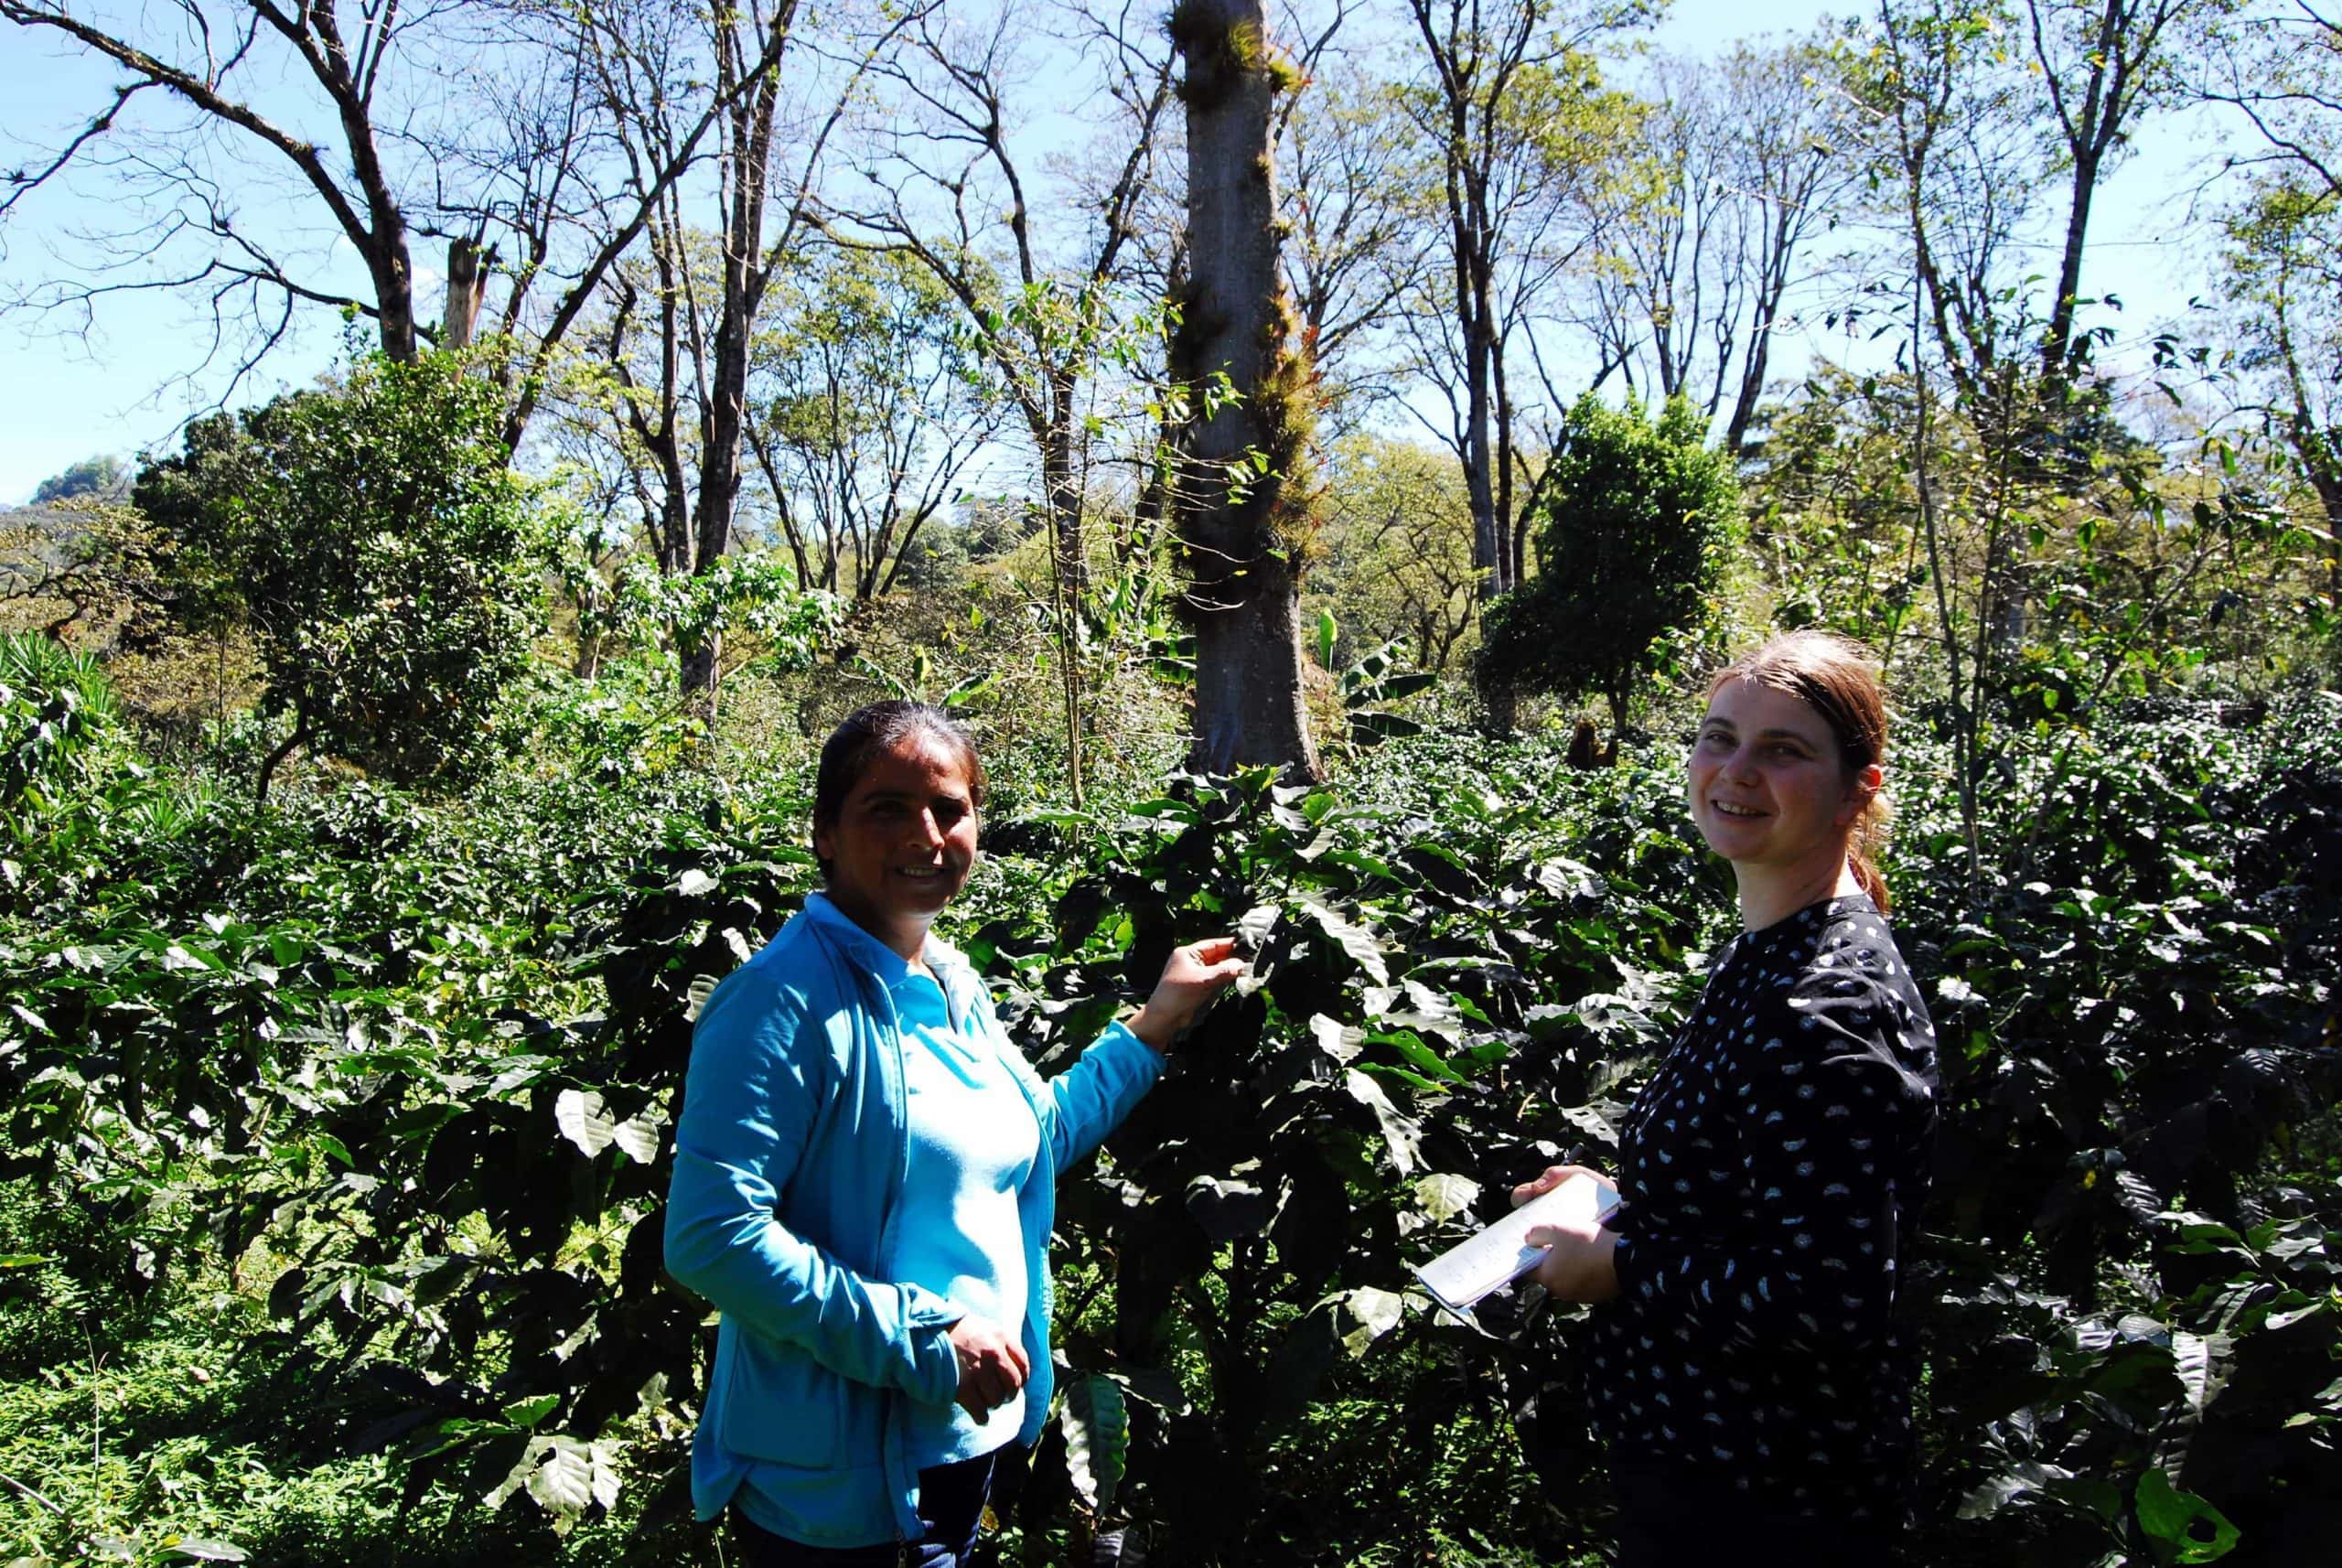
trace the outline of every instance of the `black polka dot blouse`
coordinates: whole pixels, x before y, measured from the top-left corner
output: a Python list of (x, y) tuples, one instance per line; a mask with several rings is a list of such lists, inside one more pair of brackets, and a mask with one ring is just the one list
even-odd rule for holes
[(1589, 1369), (1595, 1420), (1617, 1463), (1695, 1470), (1778, 1507), (1884, 1524), (1900, 1511), (1915, 1457), (1910, 1403), (1915, 1361), (1896, 1324), (1896, 1284), (1926, 1193), (1938, 1083), (1932, 1024), (1883, 917), (1866, 896), (1834, 897), (1735, 940), (1715, 961), (1701, 1002), (1622, 1126), (1617, 1298), (1592, 1315)]

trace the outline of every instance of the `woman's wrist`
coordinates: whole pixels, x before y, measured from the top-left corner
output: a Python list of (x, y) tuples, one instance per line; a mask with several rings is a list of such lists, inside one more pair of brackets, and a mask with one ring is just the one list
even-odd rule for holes
[(1176, 1024), (1167, 1024), (1148, 1005), (1143, 1005), (1123, 1022), (1130, 1033), (1158, 1056), (1166, 1056), (1178, 1029)]
[(1175, 1036), (1196, 1019), (1211, 1000), (1245, 972), (1246, 963), (1236, 952), (1235, 938), (1222, 935), (1173, 949), (1161, 975), (1145, 1003), (1124, 1023), (1133, 1035), (1158, 1055), (1166, 1054)]

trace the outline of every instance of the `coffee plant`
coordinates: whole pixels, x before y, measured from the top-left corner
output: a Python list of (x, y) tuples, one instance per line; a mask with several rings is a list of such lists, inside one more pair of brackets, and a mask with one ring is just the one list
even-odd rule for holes
[[(17, 1377), (99, 1363), (207, 1301), (223, 1379), (276, 1414), (269, 1451), (360, 1467), (408, 1552), (451, 1563), (567, 1550), (584, 1560), (681, 1561), (701, 1552), (683, 1474), (713, 1327), (659, 1267), (669, 1134), (698, 998), (777, 930), (814, 882), (798, 770), (739, 789), (686, 770), (509, 772), (453, 804), (351, 782), (269, 809), (165, 784), (143, 768), (85, 672), (15, 661), (0, 678), (12, 790), (1, 927), (0, 1355)], [(1176, 941), (1235, 929), (1253, 972), (1179, 1044), (1166, 1079), (1060, 1197), (1062, 1406), (1038, 1450), (1003, 1479), (988, 1552), (1018, 1562), (1563, 1561), (1592, 1551), (1606, 1505), (1579, 1393), (1574, 1309), (1504, 1296), (1462, 1323), (1413, 1289), (1410, 1268), (1505, 1208), (1507, 1187), (1558, 1158), (1612, 1159), (1617, 1120), (1732, 929), (1727, 881), (1688, 836), (1672, 766), (1572, 770), (1557, 741), (1394, 736), (1334, 785), (1178, 779), (1160, 796), (1001, 818), (954, 930), (1042, 1070), (1058, 1067), (1149, 983)], [(1945, 1124), (1913, 1310), (1926, 1351), (1924, 1561), (2298, 1563), (2337, 1529), (2338, 1306), (2336, 953), (2342, 931), (2342, 750), (2331, 700), (2312, 694), (2258, 708), (2107, 714), (2073, 747), (2013, 767), (1997, 795), (1994, 865), (1976, 865), (1925, 737), (1903, 752), (1896, 920), (1945, 1041)], [(50, 1559), (171, 1559), (193, 1543), (310, 1561), (311, 1504), (237, 1514), (163, 1459), (212, 1405), (156, 1397), (154, 1416), (98, 1444), (141, 1442), (155, 1482), (0, 1499), (0, 1527)]]

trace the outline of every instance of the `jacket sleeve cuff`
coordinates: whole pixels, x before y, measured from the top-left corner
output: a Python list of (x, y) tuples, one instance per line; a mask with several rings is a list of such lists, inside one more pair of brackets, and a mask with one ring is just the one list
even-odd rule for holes
[(1137, 1036), (1123, 1019), (1114, 1019), (1084, 1055), (1100, 1051), (1111, 1056), (1120, 1064), (1125, 1064), (1140, 1081), (1137, 1087), (1142, 1093), (1162, 1077), (1166, 1066), (1166, 1055), (1148, 1046)]
[(909, 1330), (915, 1359), (914, 1398), (929, 1405), (949, 1405), (957, 1399), (961, 1380), (956, 1350), (951, 1340), (951, 1331), (958, 1320), (956, 1316), (950, 1323), (916, 1326)]
[(947, 1404), (956, 1398), (960, 1380), (957, 1354), (950, 1340), (950, 1330), (966, 1316), (965, 1310), (947, 1298), (920, 1285), (906, 1283), (898, 1285), (905, 1333), (913, 1363), (907, 1385), (913, 1395), (928, 1404)]

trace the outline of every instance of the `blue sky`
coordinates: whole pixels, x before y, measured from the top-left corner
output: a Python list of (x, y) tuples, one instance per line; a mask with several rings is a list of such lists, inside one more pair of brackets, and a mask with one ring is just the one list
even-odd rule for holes
[[(110, 299), (88, 336), (59, 335), (56, 323), (0, 316), (0, 504), (24, 501), (40, 480), (84, 456), (107, 453), (129, 456), (146, 445), (167, 442), (179, 423), (220, 396), (219, 377), (186, 379), (201, 357), (206, 332), (189, 303), (154, 294)], [(2187, 291), (2211, 275), (2199, 225), (2191, 224), (2188, 191), (2218, 127), (2175, 116), (2144, 129), (2139, 152), (2100, 196), (2085, 293), (2115, 293), (2127, 307), (2115, 320), (2122, 338), (2136, 344), (2160, 321), (2184, 314)], [(77, 125), (104, 102), (114, 73), (11, 29), (0, 52), (0, 159), (14, 164), (23, 156), (10, 142)], [(1802, 32), (1827, 13), (1846, 9), (1817, 0), (1677, 0), (1656, 41), (1668, 49), (1693, 54), (1759, 34)], [(67, 228), (104, 224), (113, 214), (43, 191), (0, 235), (0, 294), (35, 283), (51, 270), (51, 242)], [(239, 406), (315, 379), (338, 354), (342, 326), (328, 311), (301, 316), (297, 338), (233, 399)], [(318, 264), (355, 271), (355, 256), (319, 237)], [(1785, 371), (1803, 357), (1796, 345), (1787, 345)], [(436, 278), (425, 275), (424, 298), (435, 299)], [(2054, 266), (2055, 254), (2045, 245), (2041, 269)], [(416, 263), (427, 270), (431, 258), (419, 246)]]

